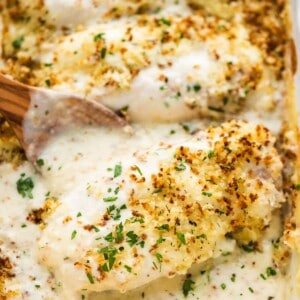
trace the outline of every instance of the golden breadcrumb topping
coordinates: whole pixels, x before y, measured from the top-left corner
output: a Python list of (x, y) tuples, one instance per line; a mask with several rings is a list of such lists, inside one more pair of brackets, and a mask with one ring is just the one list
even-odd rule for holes
[[(125, 291), (145, 284), (144, 279), (152, 280), (161, 276), (173, 276), (177, 274), (185, 274), (193, 264), (202, 263), (222, 253), (217, 254), (218, 244), (223, 241), (234, 240), (245, 250), (253, 251), (261, 249), (260, 242), (272, 218), (272, 213), (286, 201), (282, 192), (282, 164), (278, 153), (274, 146), (275, 139), (265, 127), (259, 125), (254, 126), (244, 122), (231, 121), (215, 128), (210, 128), (206, 131), (198, 133), (188, 141), (181, 144), (166, 146), (167, 157), (160, 160), (159, 156), (151, 152), (140, 155), (153, 166), (148, 156), (154, 155), (160, 163), (151, 174), (143, 175), (144, 165), (140, 162), (138, 168), (135, 161), (128, 169), (122, 169), (121, 181), (112, 196), (103, 198), (104, 202), (116, 204), (109, 207), (104, 215), (99, 215), (97, 222), (87, 224), (71, 216), (62, 204), (49, 219), (45, 220), (46, 225), (40, 244), (42, 261), (51, 268), (54, 263), (50, 257), (65, 256), (63, 248), (56, 245), (64, 239), (59, 236), (50, 241), (54, 226), (74, 228), (72, 242), (78, 251), (72, 256), (69, 252), (68, 263), (74, 263), (75, 271), (83, 271), (83, 278), (92, 277), (94, 282), (89, 288), (97, 290), (114, 289)], [(101, 236), (101, 228), (110, 228), (111, 232), (93, 242), (95, 227)], [(116, 217), (116, 213), (120, 215), (129, 211), (132, 215), (123, 221)], [(108, 178), (102, 181), (113, 185), (113, 179)], [(115, 208), (122, 199), (123, 204), (119, 209)], [(87, 278), (81, 288), (89, 285)], [(131, 272), (126, 272), (126, 266), (130, 267)], [(120, 284), (117, 288), (116, 281)]]

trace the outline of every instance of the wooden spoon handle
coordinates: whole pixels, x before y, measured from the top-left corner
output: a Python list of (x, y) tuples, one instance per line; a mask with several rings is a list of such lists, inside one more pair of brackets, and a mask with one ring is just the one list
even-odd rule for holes
[(23, 120), (26, 113), (29, 107), (30, 103), (30, 89), (28, 86), (18, 83), (17, 83), (12, 80), (7, 78), (2, 74), (0, 74), (0, 111), (11, 125), (20, 141), (23, 141), (22, 126)]

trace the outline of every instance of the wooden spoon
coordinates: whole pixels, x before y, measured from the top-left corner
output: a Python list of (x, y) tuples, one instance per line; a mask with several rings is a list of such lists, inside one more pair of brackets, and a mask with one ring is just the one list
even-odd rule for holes
[[(25, 151), (27, 157), (35, 166), (39, 154), (52, 135), (57, 133), (67, 126), (76, 124), (79, 125), (100, 125), (114, 127), (124, 127), (129, 124), (115, 113), (101, 104), (93, 101), (74, 96), (46, 90), (46, 89), (31, 87), (8, 78), (0, 73), (0, 110), (11, 126)], [(32, 96), (37, 94), (41, 97), (36, 101), (32, 101)], [(26, 122), (26, 130), (23, 126)], [(47, 109), (44, 107), (46, 102)]]

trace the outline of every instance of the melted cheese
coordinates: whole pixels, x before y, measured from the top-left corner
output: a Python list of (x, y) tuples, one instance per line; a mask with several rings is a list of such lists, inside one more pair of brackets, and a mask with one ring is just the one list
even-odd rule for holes
[[(277, 224), (273, 222), (272, 230), (261, 245), (262, 253), (243, 253), (237, 246), (236, 242), (243, 243), (260, 238), (264, 226), (269, 224), (272, 213), (285, 198), (275, 188), (280, 185), (281, 164), (272, 145), (274, 141), (266, 131), (247, 124), (233, 122), (207, 132), (201, 131), (192, 136), (179, 125), (159, 125), (144, 127), (136, 126), (134, 136), (117, 130), (82, 129), (78, 132), (71, 131), (54, 140), (46, 149), (41, 157), (44, 163), (41, 167), (42, 177), (36, 174), (26, 164), (15, 171), (9, 166), (2, 166), (1, 190), (5, 191), (0, 202), (8, 209), (1, 210), (2, 254), (9, 258), (13, 265), (14, 277), (6, 279), (6, 291), (14, 291), (16, 299), (80, 299), (82, 294), (95, 299), (140, 299), (142, 294), (148, 299), (185, 299), (182, 289), (186, 276), (178, 275), (171, 279), (163, 278), (189, 272), (194, 283), (188, 298), (197, 299), (201, 294), (201, 299), (220, 299), (242, 293), (247, 300), (254, 296), (272, 296), (276, 299), (283, 299), (286, 292), (285, 277), (276, 268), (276, 276), (267, 276), (267, 268), (275, 268), (271, 260), (273, 250), (272, 242), (278, 238)], [(240, 166), (244, 171), (238, 175), (246, 181), (238, 183), (246, 202), (252, 187), (248, 192), (246, 186), (256, 184), (254, 180), (262, 180), (263, 188), (256, 188), (258, 197), (246, 210), (250, 218), (248, 225), (244, 223), (245, 232), (237, 234), (235, 240), (224, 239), (224, 234), (231, 231), (226, 221), (232, 218), (237, 222), (246, 222), (247, 218), (229, 213), (228, 217), (208, 212), (212, 209), (224, 209), (218, 202), (233, 171), (227, 177), (216, 179), (218, 171), (208, 171), (215, 166), (217, 158), (223, 160), (223, 141), (219, 134), (227, 133), (232, 155), (244, 147), (238, 140), (243, 136), (248, 136), (249, 141), (254, 142), (251, 147), (262, 160), (255, 168), (249, 161), (250, 171), (246, 165)], [(167, 193), (167, 187), (159, 188), (152, 186), (154, 176), (160, 167), (169, 168), (170, 176), (177, 181), (178, 187), (202, 206), (203, 214), (197, 221), (197, 212), (193, 214), (198, 227), (185, 222), (183, 217), (188, 211), (177, 203), (169, 203), (170, 214), (150, 214), (150, 210), (129, 200), (130, 189), (135, 189), (137, 199), (153, 199), (144, 203), (154, 204), (153, 209), (163, 209), (162, 194)], [(119, 248), (123, 246), (124, 250), (118, 253), (111, 272), (98, 272), (98, 264), (104, 265), (107, 261), (97, 251), (108, 246)], [(23, 198), (16, 192), (16, 182), (23, 172), (34, 179), (33, 199)], [(190, 150), (184, 155), (198, 154), (201, 174), (193, 175), (191, 168), (197, 168), (196, 160), (191, 165), (187, 156), (184, 170), (175, 170), (184, 158), (174, 159), (173, 155), (182, 146)], [(124, 240), (117, 245), (111, 241), (110, 232), (115, 239), (116, 227), (122, 222)], [(178, 232), (184, 234), (187, 245), (182, 244), (176, 235), (171, 232), (177, 227)], [(130, 246), (130, 236), (125, 235), (132, 230), (138, 237), (135, 245)], [(198, 122), (189, 124), (191, 131), (201, 128), (206, 125)], [(109, 290), (129, 290), (136, 287), (141, 288), (123, 295)], [(201, 183), (198, 188), (194, 181), (209, 176), (209, 181)], [(193, 235), (199, 235), (199, 248), (193, 246)], [(115, 167), (121, 163), (122, 169), (120, 175), (115, 177)], [(168, 223), (170, 231), (154, 229)], [(179, 212), (181, 225), (173, 224)], [(138, 244), (146, 233), (144, 247)], [(107, 216), (107, 209), (112, 205), (116, 206)], [(162, 238), (155, 251), (150, 249)], [(206, 157), (214, 149), (216, 156)], [(232, 274), (236, 274), (236, 282), (231, 282)], [(23, 235), (13, 245), (16, 235)], [(145, 183), (138, 182), (141, 177), (146, 177)], [(266, 144), (260, 151), (259, 143)], [(208, 190), (202, 195), (205, 184)], [(49, 200), (55, 198), (55, 206)], [(257, 220), (250, 221), (252, 214)], [(266, 163), (271, 173), (264, 168)], [(104, 293), (89, 293), (96, 290)], [(218, 186), (225, 184), (220, 191)], [(216, 180), (216, 186), (210, 180)], [(265, 274), (265, 281), (260, 274)], [(275, 285), (283, 288), (274, 289)], [(120, 209), (124, 203), (126, 208)]]
[[(128, 116), (134, 121), (179, 121), (201, 116), (224, 117), (224, 112), (232, 114), (242, 110), (273, 112), (283, 95), (282, 79), (277, 73), (283, 65), (283, 58), (277, 54), (276, 60), (263, 50), (269, 46), (256, 45), (255, 41), (268, 42), (264, 34), (252, 42), (252, 30), (243, 15), (244, 7), (239, 3), (232, 3), (229, 8), (237, 10), (233, 18), (227, 19), (209, 15), (205, 11), (191, 9), (186, 1), (100, 1), (75, 1), (55, 1), (47, 0), (43, 6), (37, 2), (29, 5), (20, 1), (19, 10), (31, 16), (30, 20), (26, 23), (14, 19), (8, 14), (4, 14), (7, 25), (4, 29), (4, 58), (5, 64), (4, 71), (9, 73), (17, 79), (33, 85), (68, 91), (93, 98), (116, 110), (126, 107)], [(119, 19), (111, 16), (106, 20), (102, 15), (113, 7), (120, 15)], [(42, 19), (45, 24), (40, 30), (33, 30)], [(146, 7), (143, 14), (137, 13), (141, 7)], [(69, 23), (75, 18), (77, 24)], [(158, 12), (154, 9), (156, 6), (161, 8)], [(62, 25), (62, 16), (66, 23)], [(148, 110), (142, 110), (146, 105)]]

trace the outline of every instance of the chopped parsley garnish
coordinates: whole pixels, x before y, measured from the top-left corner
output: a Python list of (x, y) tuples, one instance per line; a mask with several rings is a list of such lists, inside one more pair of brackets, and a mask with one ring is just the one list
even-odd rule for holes
[(82, 216), (82, 213), (80, 212), (78, 212), (76, 216), (77, 218)]
[(92, 228), (93, 228), (95, 232), (99, 232), (100, 231), (97, 227), (93, 225)]
[(252, 241), (251, 240), (248, 244), (244, 245), (242, 245), (242, 249), (246, 252), (254, 252), (256, 249), (256, 244)]
[(212, 150), (211, 149), (208, 153), (208, 158), (210, 159), (216, 156), (215, 152)]
[(119, 177), (121, 175), (122, 171), (122, 166), (120, 163), (118, 164), (114, 167), (114, 178)]
[(221, 113), (224, 113), (225, 112), (223, 108), (211, 106), (208, 106), (208, 108), (209, 110)]
[(156, 193), (160, 193), (162, 190), (162, 188), (158, 188), (154, 190), (153, 193), (155, 194)]
[(231, 278), (230, 278), (232, 282), (235, 282), (236, 278), (236, 274), (234, 272), (231, 276)]
[(42, 167), (44, 164), (44, 160), (42, 159), (38, 159), (36, 162), (39, 167)]
[(46, 79), (45, 82), (46, 86), (50, 87), (51, 86), (51, 82), (50, 79)]
[(185, 235), (182, 233), (178, 232), (177, 235), (178, 240), (179, 238), (180, 243), (186, 245)]
[(109, 242), (113, 242), (114, 238), (112, 232), (110, 233), (104, 237), (105, 240)]
[(159, 264), (159, 271), (161, 271), (161, 267), (163, 260), (163, 258), (161, 254), (159, 253), (155, 253), (156, 258)]
[(156, 242), (158, 244), (160, 244), (164, 241), (166, 240), (162, 237), (161, 233), (160, 235)]
[(206, 239), (207, 238), (206, 234), (201, 234), (195, 237), (198, 239), (201, 238)]
[(107, 49), (108, 48), (102, 48), (101, 51), (101, 59), (104, 59), (106, 57)]
[(212, 193), (207, 192), (203, 191), (202, 194), (203, 195), (209, 197), (213, 196), (212, 195)]
[(194, 290), (194, 286), (195, 282), (189, 278), (186, 278), (184, 282), (182, 287), (182, 291), (184, 296), (187, 297), (190, 292)]
[(119, 198), (115, 196), (113, 197), (107, 197), (103, 198), (103, 201), (106, 202), (113, 202), (117, 200)]
[(156, 229), (160, 230), (164, 230), (169, 231), (169, 224), (163, 224), (163, 225), (155, 227)]
[(248, 288), (251, 293), (255, 293), (254, 292), (253, 288), (250, 287)]
[(296, 190), (300, 191), (300, 183), (299, 183), (295, 185)]
[(190, 129), (189, 125), (185, 124), (181, 124), (182, 127), (184, 131), (189, 132), (190, 130)]
[(162, 18), (158, 20), (159, 24), (162, 25), (170, 26), (171, 25), (171, 21), (167, 19), (163, 18)]
[(220, 285), (223, 290), (227, 289), (226, 288), (226, 285), (227, 284), (223, 283)]
[(113, 220), (117, 221), (118, 220), (121, 218), (121, 210), (123, 210), (127, 208), (125, 204), (124, 204), (118, 208), (114, 205), (112, 205), (107, 208), (107, 212), (113, 219)]
[(93, 40), (95, 41), (93, 42), (96, 42), (100, 40), (104, 39), (104, 37), (105, 33), (100, 33), (96, 35), (95, 35)]
[(101, 267), (104, 272), (109, 272), (112, 268), (115, 262), (116, 258), (117, 257), (115, 257), (118, 252), (118, 250), (114, 247), (105, 247), (103, 248), (98, 250), (99, 255), (100, 254), (103, 254), (104, 258), (107, 262), (102, 265)]
[(266, 273), (268, 277), (273, 276), (275, 276), (277, 274), (276, 270), (271, 267), (269, 267), (266, 269)]
[(77, 233), (77, 232), (78, 231), (74, 230), (71, 235), (71, 240), (72, 240), (76, 237)]
[(86, 273), (86, 275), (88, 279), (91, 284), (94, 284), (94, 280), (93, 276), (89, 273)]
[(199, 92), (201, 89), (201, 88), (200, 84), (197, 83), (193, 85), (193, 89), (195, 92)]
[(228, 97), (224, 97), (223, 100), (223, 104), (226, 105), (228, 103), (229, 99)]
[(135, 167), (138, 173), (142, 176), (143, 176), (143, 174), (140, 168), (136, 165), (135, 166)]
[(116, 232), (115, 242), (118, 243), (122, 242), (124, 238), (123, 233), (123, 224), (121, 223), (116, 226), (115, 234)]
[(46, 67), (50, 67), (54, 64), (50, 63), (44, 63), (44, 66)]
[(133, 231), (129, 231), (126, 235), (127, 237), (126, 242), (128, 242), (128, 243), (131, 247), (137, 243), (138, 241), (138, 235), (136, 235)]
[(24, 37), (22, 36), (19, 37), (12, 42), (12, 44), (13, 48), (17, 50), (20, 49), (24, 41)]
[(130, 273), (132, 272), (132, 268), (130, 266), (126, 265), (124, 265), (125, 269)]
[(170, 135), (174, 135), (176, 132), (176, 131), (172, 129), (171, 131), (170, 129)]
[(267, 279), (265, 275), (264, 274), (260, 274), (260, 277), (264, 280), (266, 280)]
[(28, 198), (33, 199), (33, 196), (32, 191), (34, 187), (34, 183), (31, 177), (29, 177), (25, 178), (25, 173), (22, 173), (16, 184), (18, 193), (24, 198), (27, 196)]
[(133, 217), (130, 219), (131, 223), (139, 223), (141, 224), (145, 223), (144, 219), (141, 217)]
[(175, 166), (175, 170), (179, 171), (183, 171), (186, 170), (186, 166), (183, 160), (179, 165)]

